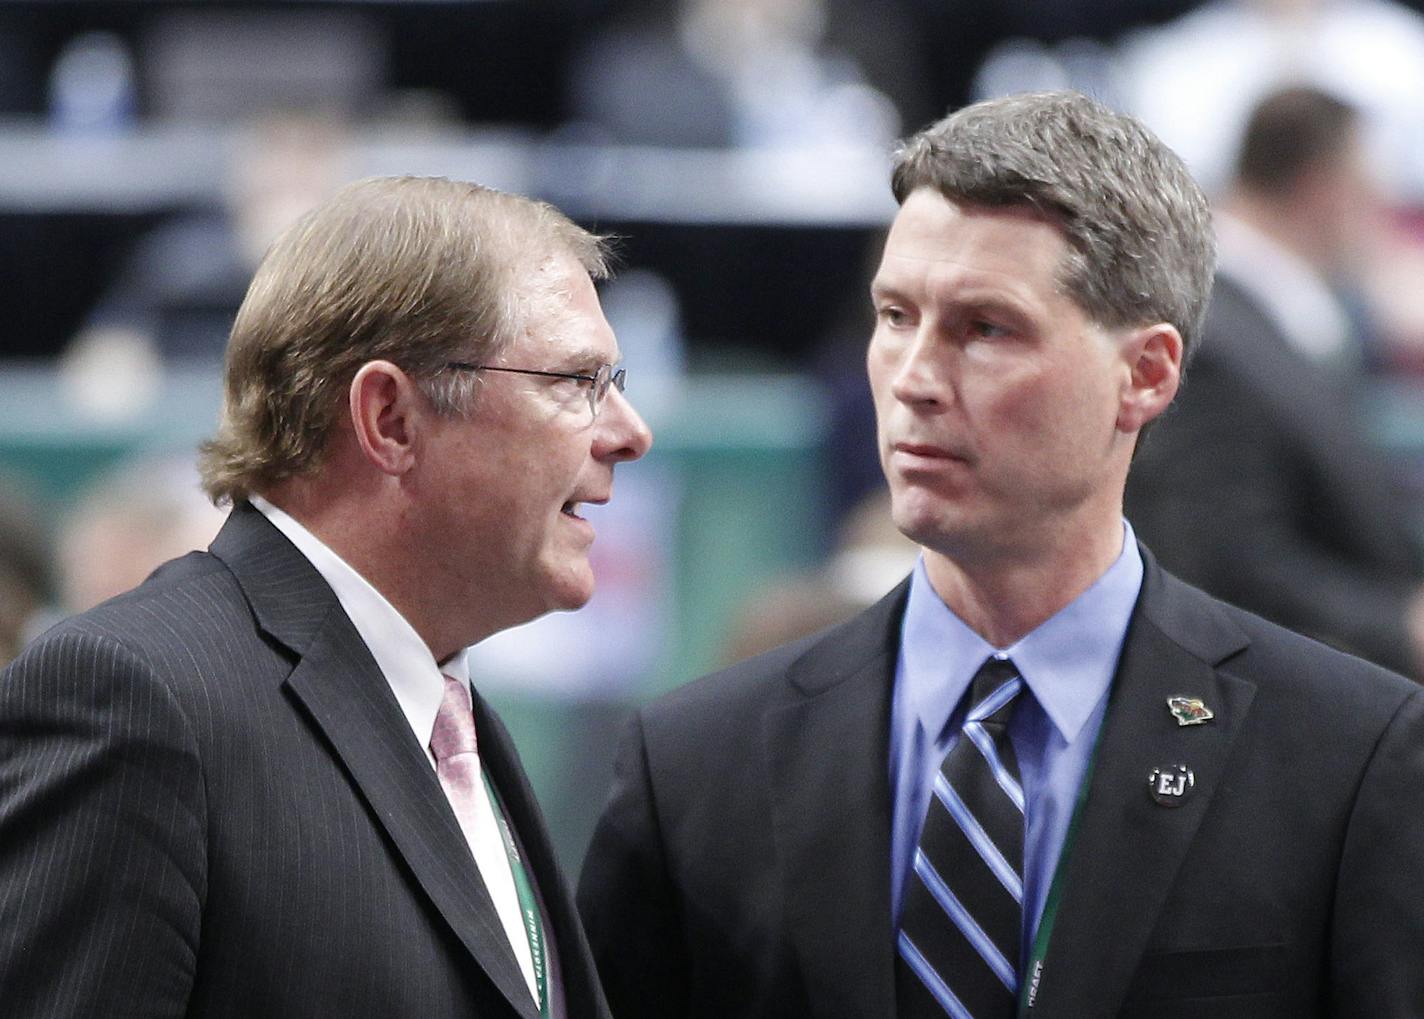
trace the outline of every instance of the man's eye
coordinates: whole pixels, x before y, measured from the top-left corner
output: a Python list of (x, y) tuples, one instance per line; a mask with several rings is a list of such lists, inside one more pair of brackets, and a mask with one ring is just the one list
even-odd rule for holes
[(889, 325), (893, 327), (900, 327), (909, 323), (909, 315), (904, 309), (897, 306), (886, 306), (878, 309), (878, 316)]
[(975, 320), (970, 323), (970, 330), (974, 335), (985, 338), (993, 338), (1007, 335), (1010, 330), (1006, 327), (984, 320)]

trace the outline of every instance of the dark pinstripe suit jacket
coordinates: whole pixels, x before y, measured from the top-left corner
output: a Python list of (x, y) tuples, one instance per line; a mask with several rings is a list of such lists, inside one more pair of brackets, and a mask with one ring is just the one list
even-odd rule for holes
[[(330, 588), (286, 539), (249, 505), (235, 509), (211, 549), (170, 563), (134, 591), (62, 624), (41, 638), (0, 675), (0, 1016), (481, 1017), (538, 1016), (449, 804), (386, 682)], [(582, 931), (529, 786), (503, 725), (477, 696), (482, 758), (504, 796), (551, 915), (571, 1019), (607, 1016)]]

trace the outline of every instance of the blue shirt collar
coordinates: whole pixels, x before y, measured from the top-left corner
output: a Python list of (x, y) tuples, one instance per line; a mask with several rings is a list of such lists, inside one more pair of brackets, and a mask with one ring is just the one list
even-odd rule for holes
[(922, 558), (914, 570), (902, 628), (900, 680), (905, 704), (932, 740), (942, 732), (980, 665), (992, 654), (1011, 658), (1034, 696), (1067, 744), (1074, 741), (1111, 683), (1143, 578), (1143, 562), (1130, 525), (1124, 520), (1123, 550), (1110, 568), (1084, 592), (1049, 619), (1008, 648), (996, 649), (955, 616), (932, 587)]

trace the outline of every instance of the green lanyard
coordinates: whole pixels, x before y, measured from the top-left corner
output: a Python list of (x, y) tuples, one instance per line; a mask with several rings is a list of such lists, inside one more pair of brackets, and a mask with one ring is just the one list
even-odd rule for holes
[(1054, 875), (1036, 933), (1025, 972), (1026, 978), (1021, 981), (1018, 1019), (1026, 1019), (1033, 1005), (1043, 973), (1043, 966), (1066, 880), (1067, 865), (1086, 803), (1102, 733), (1107, 721), (1105, 716), (1099, 728), (1077, 796), (1074, 810), (1055, 869)]
[(540, 1012), (543, 1019), (549, 1019), (551, 1013), (547, 979), (547, 963), (542, 922), (536, 897), (529, 876), (523, 863), (499, 799), (489, 779), (487, 771), (482, 768), (481, 773), (502, 837), (514, 882), (531, 954), (539, 1001)]

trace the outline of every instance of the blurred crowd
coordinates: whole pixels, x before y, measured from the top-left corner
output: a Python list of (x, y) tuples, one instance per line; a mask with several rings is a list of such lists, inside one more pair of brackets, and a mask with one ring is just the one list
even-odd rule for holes
[[(1144, 445), (1127, 512), (1164, 564), (1230, 599), (1416, 676), (1424, 676), (1424, 562), (1419, 553), (1423, 398), (1382, 403), (1380, 392), (1413, 392), (1424, 361), (1424, 16), (1395, 0), (1119, 0), (1109, 4), (828, 0), (584, 0), (538, 6), (491, 0), (471, 4), (154, 5), (143, 18), (121, 4), (14, 4), (0, 22), (0, 137), (122, 139), (162, 125), (200, 124), (228, 145), (222, 184), (203, 200), (144, 210), (110, 209), (124, 226), (87, 268), (74, 300), (49, 302), (63, 329), (43, 345), (0, 324), (0, 355), (44, 354), (105, 425), (160, 390), (151, 381), (177, 362), (216, 364), (251, 270), (274, 233), (346, 179), (383, 125), (432, 139), (517, 135), (573, 148), (722, 153), (810, 153), (816, 175), (832, 176), (870, 151), (882, 161), (895, 139), (963, 101), (1025, 89), (1077, 87), (1141, 116), (1184, 156), (1218, 199), (1221, 273), (1209, 337), (1176, 411)], [(628, 237), (628, 266), (604, 297), (638, 385), (671, 416), (690, 381), (709, 369), (790, 371), (815, 380), (830, 410), (817, 463), (821, 555), (788, 574), (773, 551), (715, 639), (731, 659), (843, 617), (884, 591), (913, 564), (913, 551), (886, 524), (862, 361), (870, 323), (862, 285), (873, 270), (880, 223), (782, 222), (722, 222), (662, 244), (639, 244), (652, 223), (596, 223)], [(0, 493), (0, 662), (46, 621), (124, 590), (166, 557), (205, 544), (220, 516), (202, 503), (185, 456), (137, 449), (91, 479), (82, 497), (47, 504), (43, 482), (12, 469)], [(676, 583), (685, 480), (656, 457), (633, 472), (599, 552), (609, 582), (590, 613), (535, 622), (542, 640), (516, 630), (485, 651), (492, 673), (558, 676), (552, 687), (576, 697), (637, 692), (636, 677), (656, 668), (658, 640), (609, 638), (663, 632)], [(838, 264), (834, 275), (768, 240), (782, 233)], [(17, 306), (36, 277), (7, 267), (0, 247)], [(707, 325), (729, 306), (741, 309), (737, 330)], [(766, 310), (794, 282), (790, 315)], [(29, 213), (12, 201), (0, 220), (14, 225)]]

